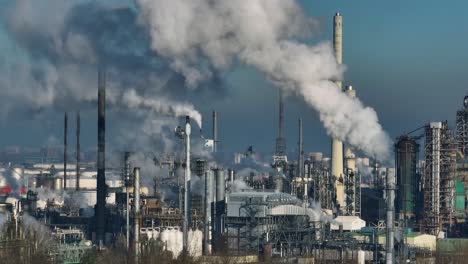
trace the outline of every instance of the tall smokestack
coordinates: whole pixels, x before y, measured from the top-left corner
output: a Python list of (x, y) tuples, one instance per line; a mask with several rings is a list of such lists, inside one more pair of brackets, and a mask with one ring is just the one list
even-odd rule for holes
[(68, 116), (67, 112), (65, 112), (64, 119), (64, 166), (63, 185), (63, 189), (65, 190), (67, 187), (66, 182), (67, 184), (67, 145), (68, 127)]
[(283, 135), (284, 121), (284, 100), (283, 93), (281, 89), (279, 89), (279, 110), (278, 131), (278, 137), (276, 140), (276, 155), (279, 156), (284, 156), (286, 152), (286, 145), (285, 140)]
[(96, 215), (96, 229), (98, 245), (102, 247), (104, 243), (105, 225), (105, 212), (106, 194), (105, 171), (105, 99), (106, 90), (105, 92), (106, 80), (105, 71), (103, 68), (99, 68), (98, 81), (98, 146), (97, 169), (97, 192)]
[(304, 159), (303, 138), (303, 121), (301, 117), (299, 120), (299, 132), (298, 153), (298, 173), (297, 177), (301, 177), (302, 179), (304, 189), (303, 196), (303, 203), (306, 207), (308, 204), (308, 185), (305, 177), (304, 170)]
[[(336, 191), (336, 202), (340, 209), (343, 210), (345, 206), (344, 195), (343, 170), (343, 143), (339, 140), (333, 137), (332, 142), (332, 175), (336, 177), (335, 185)], [(339, 65), (342, 63), (342, 17), (338, 12), (334, 17), (334, 48), (335, 56)], [(336, 81), (336, 85), (341, 89), (341, 81)]]
[(81, 113), (77, 112), (76, 121), (76, 185), (75, 185), (77, 192), (80, 188), (80, 114)]
[(226, 192), (225, 194), (226, 186), (224, 170), (221, 168), (214, 168), (214, 175), (216, 183), (215, 208), (214, 230), (213, 235), (213, 250), (217, 253), (222, 252), (223, 249), (222, 240), (221, 240), (223, 232), (223, 216), (225, 213), (225, 204)]
[(212, 216), (212, 206), (214, 198), (213, 197), (213, 189), (214, 191), (213, 182), (213, 170), (209, 170), (205, 172), (205, 201), (204, 205), (205, 205), (204, 211), (205, 215), (204, 226), (204, 244), (203, 249), (204, 255), (210, 255), (212, 247)]
[(394, 264), (395, 260), (394, 247), (394, 228), (395, 224), (394, 219), (395, 214), (394, 209), (395, 187), (395, 168), (387, 168), (386, 178), (387, 200), (387, 206), (386, 241), (386, 264)]
[(213, 150), (216, 154), (217, 151), (218, 139), (218, 113), (215, 111), (213, 111)]
[(304, 159), (303, 140), (303, 121), (301, 117), (299, 120), (299, 132), (298, 151), (298, 177), (304, 177)]
[(134, 240), (135, 246), (134, 244), (135, 254), (135, 263), (139, 263), (138, 261), (140, 253), (140, 199), (140, 168), (135, 166), (134, 171), (134, 215), (135, 219), (134, 224)]
[(185, 134), (185, 143), (186, 157), (185, 180), (185, 190), (184, 205), (183, 240), (183, 249), (185, 253), (188, 253), (188, 235), (189, 229), (191, 222), (190, 218), (191, 212), (191, 208), (190, 204), (191, 200), (191, 192), (190, 188), (191, 182), (190, 157), (190, 136), (191, 132), (190, 117), (186, 115)]

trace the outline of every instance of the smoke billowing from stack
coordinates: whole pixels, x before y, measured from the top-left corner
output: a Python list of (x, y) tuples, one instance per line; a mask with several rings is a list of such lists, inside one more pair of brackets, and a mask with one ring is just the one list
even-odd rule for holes
[(105, 229), (105, 213), (106, 193), (105, 170), (105, 105), (106, 97), (105, 84), (106, 82), (105, 69), (100, 67), (98, 75), (98, 145), (97, 168), (97, 190), (96, 213), (96, 236), (99, 246), (103, 246), (106, 227)]
[(297, 2), (293, 0), (214, 1), (208, 0), (192, 1), (136, 0), (141, 22), (145, 25), (151, 36), (153, 50), (172, 61), (172, 69), (185, 75), (187, 85), (196, 85), (213, 74), (204, 62), (210, 62), (214, 68), (225, 69), (236, 61), (255, 67), (284, 91), (301, 96), (309, 106), (319, 112), (320, 119), (331, 137), (347, 142), (367, 155), (385, 161), (390, 160), (391, 141), (378, 122), (377, 114), (373, 109), (364, 106), (358, 99), (347, 97), (334, 81), (341, 80), (344, 69), (337, 61), (330, 43), (320, 43), (312, 47), (297, 41), (308, 36), (317, 28), (318, 22), (305, 16)]
[(65, 111), (64, 120), (64, 168), (63, 183), (63, 187), (65, 191), (67, 187), (67, 146), (68, 128), (68, 116), (66, 112)]
[(76, 121), (76, 182), (75, 187), (77, 191), (80, 189), (80, 114), (81, 113), (77, 112)]

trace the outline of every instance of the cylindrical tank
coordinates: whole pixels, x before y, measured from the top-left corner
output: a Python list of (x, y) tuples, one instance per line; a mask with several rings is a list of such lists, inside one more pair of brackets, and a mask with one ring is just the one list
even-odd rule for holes
[(322, 160), (323, 158), (323, 153), (321, 152), (313, 152), (309, 154), (309, 155), (312, 160), (312, 161), (316, 161), (317, 162)]
[(228, 169), (228, 181), (233, 182), (235, 179), (235, 174), (234, 170), (230, 169)]
[(62, 190), (62, 188), (63, 184), (62, 186), (63, 181), (61, 177), (56, 177), (54, 181), (54, 190)]
[(223, 250), (222, 247), (221, 239), (223, 231), (223, 226), (222, 222), (223, 216), (225, 212), (225, 188), (226, 190), (224, 170), (217, 168), (213, 170), (214, 172), (216, 180), (216, 200), (214, 225), (213, 234), (213, 238), (212, 247), (215, 252), (220, 252)]
[(225, 190), (226, 188), (224, 171), (221, 169), (215, 169), (214, 172), (215, 172), (216, 182), (216, 201), (224, 201), (225, 197)]
[(405, 135), (398, 138), (395, 145), (396, 165), (396, 170), (397, 184), (398, 188), (396, 192), (396, 198), (395, 205), (397, 214), (400, 219), (411, 219), (415, 217), (416, 201), (416, 195), (418, 192), (418, 188), (417, 163), (417, 158), (419, 151), (419, 146), (414, 138)]

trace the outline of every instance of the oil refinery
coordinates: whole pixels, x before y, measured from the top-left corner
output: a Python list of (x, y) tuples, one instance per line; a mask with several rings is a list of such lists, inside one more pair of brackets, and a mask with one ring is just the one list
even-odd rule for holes
[[(344, 15), (337, 13), (320, 26), (333, 30), (332, 39), (317, 45), (299, 43), (304, 27), (314, 27), (294, 0), (276, 1), (250, 6), (246, 3), (232, 4), (228, 1), (196, 1), (199, 5), (180, 2), (175, 8), (168, 2), (135, 0), (131, 9), (116, 8), (117, 12), (143, 29), (149, 50), (113, 60), (106, 57), (121, 45), (138, 46), (137, 42), (123, 44), (117, 41), (98, 54), (88, 54), (80, 31), (87, 27), (85, 20), (76, 31), (75, 49), (66, 41), (55, 47), (57, 39), (49, 38), (47, 47), (34, 47), (46, 50), (64, 70), (57, 74), (77, 71), (68, 62), (90, 55), (93, 67), (82, 75), (91, 74), (96, 82), (86, 83), (80, 104), (67, 104), (66, 92), (55, 94), (53, 99), (36, 98), (45, 102), (35, 108), (38, 113), (49, 104), (60, 116), (60, 131), (64, 131), (55, 147), (28, 152), (6, 148), (0, 156), (0, 258), (9, 263), (363, 263), (464, 263), (462, 251), (468, 250), (468, 95), (460, 94), (460, 109), (446, 120), (422, 121), (392, 140), (379, 123), (376, 111), (360, 102), (360, 88), (344, 77), (346, 22)], [(233, 146), (234, 152), (227, 151), (226, 131), (218, 128), (224, 121), (223, 111), (209, 105), (211, 118), (202, 129), (201, 115), (189, 102), (196, 86), (236, 63), (244, 64), (265, 75), (275, 86), (275, 112), (271, 114), (277, 131), (263, 130), (265, 137), (273, 132), (276, 139), (271, 144), (271, 152), (263, 156), (253, 147), (258, 140), (245, 128), (244, 143), (248, 148)], [(330, 143), (327, 150), (306, 149), (304, 142), (313, 137), (304, 127), (310, 120), (308, 115), (293, 116), (286, 111), (290, 96), (296, 96), (317, 113), (326, 133)], [(158, 97), (132, 87), (145, 84), (142, 75), (165, 77), (155, 82), (166, 95)], [(113, 130), (125, 120), (145, 120), (145, 125), (125, 124), (125, 136), (116, 147)], [(151, 67), (168, 62), (172, 75), (163, 70), (140, 72), (137, 67)], [(83, 147), (83, 134), (97, 138), (97, 145), (89, 149)], [(92, 11), (111, 25), (120, 19), (99, 13), (104, 4)], [(286, 123), (295, 125), (294, 143), (286, 135)], [(83, 113), (90, 110), (93, 114), (94, 125), (83, 123)], [(135, 76), (119, 83), (118, 75), (130, 74), (135, 66)], [(118, 63), (130, 61), (125, 73), (119, 72)], [(264, 31), (262, 20), (278, 19)], [(150, 56), (161, 56), (164, 62), (144, 61)], [(108, 109), (118, 112), (118, 119), (108, 119)], [(279, 11), (279, 18), (265, 14)], [(173, 83), (188, 90), (174, 90)], [(29, 137), (36, 137), (33, 129)]]

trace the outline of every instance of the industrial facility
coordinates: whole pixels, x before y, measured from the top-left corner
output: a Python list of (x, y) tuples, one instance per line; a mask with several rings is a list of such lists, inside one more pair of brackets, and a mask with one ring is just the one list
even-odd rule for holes
[[(456, 114), (456, 123), (453, 127), (446, 121), (433, 121), (396, 138), (393, 143), (394, 163), (364, 154), (362, 150), (336, 136), (331, 136), (329, 156), (321, 152), (307, 152), (304, 148), (304, 123), (308, 121), (304, 116), (290, 117), (285, 114), (285, 95), (283, 89), (278, 90), (277, 136), (266, 162), (260, 161), (252, 147), (229, 158), (219, 158), (223, 143), (223, 131), (218, 131), (218, 124), (223, 122), (223, 113), (213, 110), (209, 136), (195, 130), (196, 117), (187, 115), (177, 119), (180, 126), (174, 127), (173, 140), (184, 151), (171, 153), (145, 152), (138, 149), (124, 149), (111, 155), (106, 144), (107, 134), (106, 107), (112, 103), (115, 95), (106, 93), (109, 85), (107, 73), (110, 66), (99, 65), (96, 88), (97, 132), (97, 144), (94, 155), (85, 156), (80, 143), (82, 130), (80, 112), (65, 112), (63, 122), (63, 146), (57, 158), (15, 161), (0, 163), (0, 259), (16, 252), (18, 263), (32, 263), (33, 258), (48, 263), (99, 263), (99, 257), (115, 255), (130, 263), (170, 263), (177, 260), (188, 263), (308, 263), (435, 263), (453, 253), (454, 248), (468, 238), (467, 209), (468, 189), (468, 95), (464, 99), (462, 107)], [(342, 65), (344, 16), (337, 12), (333, 18), (333, 49), (337, 64)], [(342, 95), (351, 100), (357, 100), (359, 90), (350, 85), (342, 85), (346, 80), (333, 80)], [(286, 142), (284, 121), (289, 118), (297, 123), (297, 142)], [(70, 119), (75, 123), (71, 138)], [(152, 170), (145, 168), (148, 160)]]

